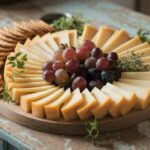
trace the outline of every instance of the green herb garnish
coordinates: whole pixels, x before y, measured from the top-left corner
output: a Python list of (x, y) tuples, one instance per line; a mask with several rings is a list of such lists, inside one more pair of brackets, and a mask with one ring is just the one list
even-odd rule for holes
[(150, 31), (145, 30), (143, 29), (139, 29), (137, 33), (137, 34), (143, 43), (144, 42), (148, 42), (150, 45)]
[(99, 131), (99, 121), (96, 117), (92, 120), (87, 120), (85, 123), (86, 130), (88, 134), (87, 137), (91, 139), (92, 143), (94, 143), (96, 146), (96, 141), (99, 137), (100, 132)]
[(61, 17), (57, 20), (54, 21), (53, 24), (55, 28), (59, 30), (72, 29), (77, 29), (78, 33), (78, 35), (81, 35), (85, 24), (89, 22), (90, 21), (88, 21), (80, 15), (73, 15), (75, 16), (67, 17)]
[(121, 67), (124, 72), (137, 72), (144, 71), (148, 71), (149, 69), (148, 65), (145, 65), (141, 59), (141, 56), (142, 58), (143, 54), (136, 54), (133, 52), (127, 52), (126, 56), (124, 56), (118, 61), (118, 65)]

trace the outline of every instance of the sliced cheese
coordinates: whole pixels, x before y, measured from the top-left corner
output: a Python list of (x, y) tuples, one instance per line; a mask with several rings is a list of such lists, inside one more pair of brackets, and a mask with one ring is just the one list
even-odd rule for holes
[(121, 45), (113, 50), (111, 50), (117, 53), (121, 52), (125, 50), (127, 50), (136, 46), (140, 45), (142, 42), (139, 37), (135, 37), (126, 42)]
[(95, 87), (91, 92), (95, 98), (96, 98), (98, 103), (97, 106), (98, 107), (96, 107), (91, 110), (93, 115), (96, 117), (101, 119), (102, 118), (107, 114), (110, 107), (112, 103), (112, 101), (109, 96), (97, 88)]
[(36, 92), (43, 91), (48, 89), (51, 88), (51, 85), (47, 85), (47, 86), (36, 87), (26, 88), (13, 88), (12, 91), (12, 97), (16, 104), (20, 104), (20, 97), (23, 95)]
[(96, 27), (93, 26), (89, 24), (88, 24), (84, 26), (83, 32), (81, 38), (82, 41), (88, 40), (92, 40), (93, 36), (94, 37), (97, 32), (97, 31)]
[(121, 113), (123, 116), (130, 112), (135, 105), (137, 100), (136, 94), (132, 91), (127, 91), (114, 85), (110, 83), (107, 83), (106, 86), (110, 88), (114, 91), (118, 93), (119, 93), (125, 97), (127, 101), (126, 105), (123, 106), (121, 110)]
[(102, 46), (102, 50), (105, 52), (109, 52), (116, 48), (128, 40), (129, 40), (129, 35), (125, 30), (121, 29), (121, 30), (115, 32), (111, 37), (112, 38), (108, 38), (110, 39)]
[(97, 47), (101, 48), (112, 35), (114, 33), (114, 29), (104, 26), (102, 27), (100, 27), (99, 31), (98, 31), (93, 40), (96, 46)]
[(146, 56), (150, 55), (150, 47), (147, 48), (133, 52), (136, 54), (139, 54), (143, 56), (143, 57)]
[(56, 100), (64, 93), (64, 89), (62, 88), (53, 93), (49, 95), (48, 96), (41, 99), (37, 101), (33, 102), (32, 103), (32, 114), (37, 117), (42, 118), (44, 118), (46, 116), (45, 113), (44, 106)]
[(85, 89), (82, 93), (83, 99), (85, 102), (83, 106), (80, 106), (82, 107), (78, 109), (77, 112), (81, 120), (85, 120), (89, 119), (92, 115), (91, 110), (92, 112), (92, 109), (96, 107), (98, 103), (96, 99), (91, 93), (88, 89)]
[(150, 72), (122, 72), (121, 77), (122, 78), (132, 79), (141, 80), (150, 80)]
[(113, 84), (119, 87), (125, 89), (123, 90), (131, 91), (135, 92), (136, 96), (137, 96), (138, 100), (135, 107), (138, 109), (143, 109), (147, 107), (150, 101), (150, 90), (148, 88), (144, 88), (139, 86), (130, 85), (125, 83), (119, 82), (113, 82)]
[(39, 35), (36, 35), (32, 40), (32, 44), (34, 44), (38, 42), (41, 38)]
[(27, 39), (23, 45), (27, 47), (31, 45), (32, 41), (29, 39)]
[(60, 119), (61, 113), (61, 108), (63, 104), (68, 102), (71, 98), (72, 94), (71, 96), (71, 92), (70, 88), (66, 90), (62, 96), (53, 102), (47, 105), (45, 105), (45, 108), (46, 118), (50, 120), (56, 120)]
[(78, 116), (77, 111), (79, 107), (80, 106), (84, 104), (84, 100), (83, 99), (82, 94), (81, 94), (79, 89), (77, 89), (72, 92), (72, 96), (70, 100), (71, 101), (69, 101), (62, 107), (61, 111), (63, 116), (66, 121), (70, 121), (75, 120), (80, 117)]
[(145, 63), (150, 63), (150, 56), (144, 56), (146, 57), (141, 57), (141, 60)]
[(32, 102), (38, 101), (39, 100), (50, 95), (58, 90), (58, 87), (56, 87), (50, 86), (52, 87), (46, 90), (34, 93), (21, 96), (20, 105), (22, 109), (26, 112), (31, 112), (31, 106)]
[(112, 103), (109, 109), (109, 113), (115, 118), (119, 116), (120, 116), (121, 112), (121, 111), (125, 104), (126, 106), (127, 102), (127, 101), (124, 96), (119, 93), (114, 91), (110, 88), (106, 87), (108, 86), (103, 86), (103, 88), (101, 90), (105, 93), (111, 98), (112, 102)]
[(29, 65), (40, 66), (40, 68), (43, 64), (37, 61), (31, 60), (32, 59), (27, 59), (26, 64)]
[(77, 46), (77, 30), (69, 30), (69, 34), (70, 46), (75, 47)]
[(42, 66), (30, 65), (32, 64), (25, 63), (24, 68), (30, 70), (28, 69), (33, 70), (42, 70)]

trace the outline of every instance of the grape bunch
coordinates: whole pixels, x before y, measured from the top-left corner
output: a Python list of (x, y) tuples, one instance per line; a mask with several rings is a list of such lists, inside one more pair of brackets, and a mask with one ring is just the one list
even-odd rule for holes
[(93, 42), (89, 40), (86, 40), (81, 46), (81, 47), (77, 49), (71, 47), (64, 49), (66, 50), (61, 50), (61, 49), (55, 52), (52, 58), (54, 58), (43, 65), (43, 79), (48, 82), (58, 85), (66, 87), (67, 84), (67, 86), (72, 88), (72, 90), (78, 88), (82, 91), (86, 88), (90, 89), (91, 90), (95, 87), (99, 88), (99, 89), (105, 84), (108, 82), (113, 82), (114, 80), (118, 80), (121, 76), (121, 68), (117, 66), (118, 56), (115, 52), (111, 52), (107, 54), (103, 53), (102, 49), (97, 48)]

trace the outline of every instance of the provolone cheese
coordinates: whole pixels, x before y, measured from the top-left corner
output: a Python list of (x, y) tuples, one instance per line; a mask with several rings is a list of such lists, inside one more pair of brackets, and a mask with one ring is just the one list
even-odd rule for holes
[(68, 30), (69, 32), (70, 47), (71, 46), (76, 47), (77, 45), (77, 30)]

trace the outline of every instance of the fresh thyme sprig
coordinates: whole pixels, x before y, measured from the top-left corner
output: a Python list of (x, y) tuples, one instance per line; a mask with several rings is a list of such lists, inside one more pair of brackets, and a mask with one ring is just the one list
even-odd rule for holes
[(137, 34), (140, 38), (142, 42), (148, 42), (150, 45), (150, 31), (145, 30), (143, 29), (139, 29), (137, 33)]
[(84, 25), (89, 22), (89, 21), (84, 18), (83, 17), (82, 15), (78, 14), (70, 17), (61, 17), (57, 20), (54, 21), (53, 24), (55, 28), (59, 30), (72, 29), (77, 29), (78, 33), (78, 35), (81, 35), (83, 30)]
[(26, 54), (22, 54), (22, 52), (17, 52), (14, 56), (10, 56), (6, 59), (8, 59), (8, 63), (6, 63), (12, 66), (10, 67), (15, 67), (21, 69), (23, 69), (25, 64), (25, 61), (27, 61), (27, 55)]
[(85, 127), (88, 134), (87, 137), (91, 139), (92, 143), (94, 143), (96, 146), (96, 141), (99, 137), (100, 132), (99, 129), (99, 121), (96, 117), (92, 120), (89, 120), (85, 121)]
[(145, 65), (141, 59), (141, 56), (142, 58), (143, 54), (136, 54), (133, 52), (127, 52), (127, 54), (121, 58), (118, 62), (118, 64), (122, 69), (124, 72), (137, 72), (144, 71), (148, 71), (149, 69), (148, 65)]

